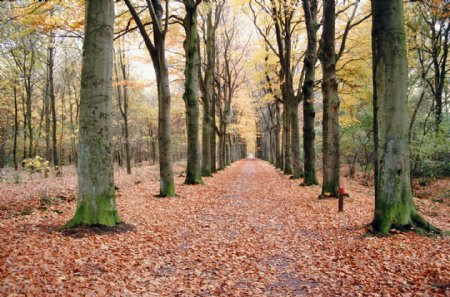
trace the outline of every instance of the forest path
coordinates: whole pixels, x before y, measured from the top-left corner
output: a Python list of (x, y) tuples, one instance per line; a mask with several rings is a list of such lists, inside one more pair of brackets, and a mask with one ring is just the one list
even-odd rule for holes
[[(411, 292), (418, 292), (434, 296), (445, 296), (446, 284), (450, 283), (450, 243), (448, 238), (432, 239), (411, 233), (398, 235), (392, 238), (363, 238), (364, 226), (370, 222), (373, 209), (373, 197), (370, 189), (344, 179), (347, 189), (351, 194), (345, 205), (345, 213), (337, 214), (337, 200), (317, 200), (321, 187), (299, 187), (301, 180), (291, 180), (266, 162), (254, 159), (247, 159), (238, 162), (209, 178), (205, 178), (205, 186), (186, 186), (181, 176), (176, 180), (178, 197), (161, 199), (152, 196), (158, 192), (158, 181), (136, 174), (126, 179), (119, 175), (117, 179), (120, 188), (117, 199), (120, 214), (126, 225), (119, 226), (115, 232), (96, 230), (91, 231), (81, 230), (62, 232), (57, 230), (74, 214), (75, 202), (66, 203), (35, 211), (30, 215), (0, 221), (0, 296), (14, 293), (38, 296), (56, 295), (129, 296), (366, 296), (373, 292), (388, 292), (395, 296)], [(448, 209), (441, 205), (433, 210), (448, 214)]]

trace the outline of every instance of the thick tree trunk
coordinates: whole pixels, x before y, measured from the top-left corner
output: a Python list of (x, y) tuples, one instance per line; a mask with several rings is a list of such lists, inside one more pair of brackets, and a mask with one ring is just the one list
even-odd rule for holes
[(151, 57), (156, 74), (158, 93), (158, 137), (160, 169), (160, 197), (164, 197), (175, 196), (175, 188), (172, 165), (171, 134), (171, 121), (170, 112), (171, 100), (169, 74), (167, 62), (165, 54), (165, 39), (168, 27), (163, 21), (163, 8), (160, 0), (156, 0), (146, 1), (150, 12), (150, 16), (152, 20), (153, 34), (153, 42), (152, 42), (140, 17), (129, 0), (124, 1), (138, 27)]
[(153, 55), (152, 59), (155, 67), (158, 89), (158, 99), (159, 103), (158, 118), (158, 126), (160, 169), (160, 197), (170, 197), (176, 195), (175, 190), (173, 171), (172, 151), (171, 144), (171, 99), (169, 75), (168, 67), (165, 52), (165, 32), (160, 31), (163, 23), (162, 20), (163, 9), (159, 0), (153, 0), (152, 2), (155, 9), (156, 10), (157, 20), (154, 20), (154, 38), (156, 51)]
[(338, 197), (339, 193), (340, 177), (339, 171), (340, 167), (339, 132), (339, 108), (338, 83), (336, 77), (335, 29), (335, 0), (324, 0), (324, 20), (321, 44), (322, 44), (322, 49), (320, 54), (320, 58), (322, 66), (323, 79), (322, 83), (323, 105), (323, 180), (321, 197)]
[(160, 167), (160, 197), (166, 197), (175, 196), (175, 188), (172, 165), (173, 163), (172, 159), (170, 117), (170, 111), (171, 99), (168, 74), (168, 70), (165, 57), (164, 48), (158, 52), (160, 62), (164, 60), (164, 65), (161, 65), (160, 73), (158, 76), (159, 94), (159, 126), (158, 126)]
[(393, 228), (423, 228), (429, 231), (439, 231), (427, 223), (417, 212), (413, 202), (410, 180), (410, 152), (408, 136), (408, 110), (407, 87), (408, 74), (406, 37), (404, 29), (403, 0), (373, 0), (372, 5), (373, 24), (372, 33), (373, 59), (374, 111), (375, 150), (376, 154), (375, 163), (375, 211), (372, 225), (375, 231), (382, 233), (387, 233)]
[(303, 136), (304, 158), (304, 181), (302, 185), (308, 186), (313, 185), (318, 185), (318, 181), (316, 176), (315, 163), (315, 130), (314, 123), (315, 119), (314, 96), (315, 67), (317, 51), (317, 0), (303, 0), (303, 5), (307, 29), (308, 43), (304, 61), (305, 65), (305, 80), (302, 88), (304, 97), (303, 102)]
[(112, 153), (111, 131), (112, 127), (112, 82), (114, 7), (114, 2), (109, 0), (86, 0), (86, 18), (85, 37), (83, 47), (83, 54), (81, 86), (79, 147), (78, 178), (78, 201), (75, 216), (65, 225), (69, 228), (81, 225), (103, 225), (112, 227), (121, 221), (116, 208)]
[[(186, 107), (186, 114), (188, 141), (187, 146), (187, 168), (185, 184), (203, 184), (202, 175), (202, 170), (200, 162), (199, 127), (199, 100), (198, 89), (199, 87), (198, 76), (200, 64), (199, 57), (199, 38), (197, 30), (197, 6), (195, 1), (189, 0), (184, 1), (186, 12), (184, 21), (184, 25), (186, 32), (186, 38), (184, 42), (185, 55), (186, 59), (185, 70), (185, 91), (183, 97)], [(210, 164), (210, 150), (209, 146), (210, 142), (209, 138), (210, 132), (210, 128), (208, 128), (208, 138), (204, 144), (208, 147), (202, 152), (207, 154), (207, 162), (209, 162), (209, 175), (211, 175)], [(209, 99), (207, 97), (205, 101)], [(209, 127), (210, 125), (208, 120)]]
[(214, 117), (212, 113), (213, 109), (215, 110), (214, 93), (214, 80), (215, 58), (215, 48), (214, 39), (215, 29), (213, 28), (212, 17), (212, 9), (208, 10), (206, 24), (206, 57), (205, 82), (205, 96), (203, 104), (203, 115), (202, 138), (202, 172), (203, 176), (212, 176), (213, 158), (213, 146), (216, 142), (211, 139), (215, 136), (214, 125), (213, 121)]

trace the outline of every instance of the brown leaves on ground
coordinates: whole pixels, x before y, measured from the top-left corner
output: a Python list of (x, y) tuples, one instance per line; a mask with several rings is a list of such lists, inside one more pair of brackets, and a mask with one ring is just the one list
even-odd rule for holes
[[(27, 217), (22, 215), (0, 220), (0, 294), (42, 295), (135, 296), (410, 296), (443, 296), (450, 294), (450, 243), (448, 237), (430, 238), (407, 233), (385, 238), (363, 238), (372, 217), (373, 207), (373, 194), (371, 190), (345, 179), (346, 190), (351, 195), (345, 202), (345, 213), (337, 214), (337, 200), (318, 200), (320, 187), (299, 187), (300, 181), (291, 180), (265, 162), (249, 159), (237, 163), (212, 178), (205, 178), (206, 186), (184, 186), (182, 178), (177, 178), (178, 198), (158, 199), (152, 196), (158, 192), (158, 182), (140, 172), (131, 177), (119, 174), (117, 180), (119, 188), (118, 203), (121, 216), (127, 224), (115, 233), (100, 230), (64, 232), (58, 230), (73, 214), (76, 201), (59, 203), (48, 208), (37, 209)], [(448, 230), (450, 207), (446, 204), (423, 199), (419, 201), (419, 208), (433, 224)], [(74, 178), (68, 183), (66, 177), (47, 181), (54, 188), (74, 196)], [(2, 184), (0, 195), (26, 195), (17, 188), (12, 191)], [(437, 214), (429, 217), (430, 210)]]

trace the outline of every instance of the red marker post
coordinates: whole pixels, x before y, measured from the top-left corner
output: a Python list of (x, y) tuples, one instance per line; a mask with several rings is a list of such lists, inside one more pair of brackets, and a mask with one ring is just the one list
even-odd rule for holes
[(344, 211), (344, 198), (345, 190), (343, 186), (340, 186), (339, 189), (339, 197), (338, 201), (339, 199), (338, 206), (339, 210), (337, 211), (342, 212)]

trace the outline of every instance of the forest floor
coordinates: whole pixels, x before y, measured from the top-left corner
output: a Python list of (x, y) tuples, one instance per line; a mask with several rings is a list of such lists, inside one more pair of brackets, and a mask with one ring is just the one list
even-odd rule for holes
[[(116, 174), (119, 213), (125, 223), (112, 231), (103, 229), (61, 231), (61, 226), (72, 217), (76, 204), (76, 176), (67, 171), (62, 178), (25, 180), (18, 184), (7, 182), (0, 183), (0, 295), (57, 296), (83, 295), (88, 296), (450, 296), (450, 237), (426, 237), (411, 233), (400, 233), (390, 237), (364, 237), (373, 214), (374, 201), (372, 189), (344, 177), (343, 182), (350, 197), (345, 199), (345, 212), (338, 214), (336, 199), (317, 200), (321, 187), (299, 187), (301, 180), (291, 180), (266, 162), (253, 159), (247, 159), (236, 163), (211, 178), (205, 178), (205, 186), (184, 186), (182, 176), (176, 179), (178, 198), (156, 199), (153, 194), (158, 193), (157, 171), (152, 167), (136, 168), (134, 175), (128, 176), (121, 171)], [(444, 180), (441, 194), (428, 194), (422, 189), (421, 199), (416, 199), (417, 206), (427, 219), (438, 227), (450, 230), (449, 180)]]

